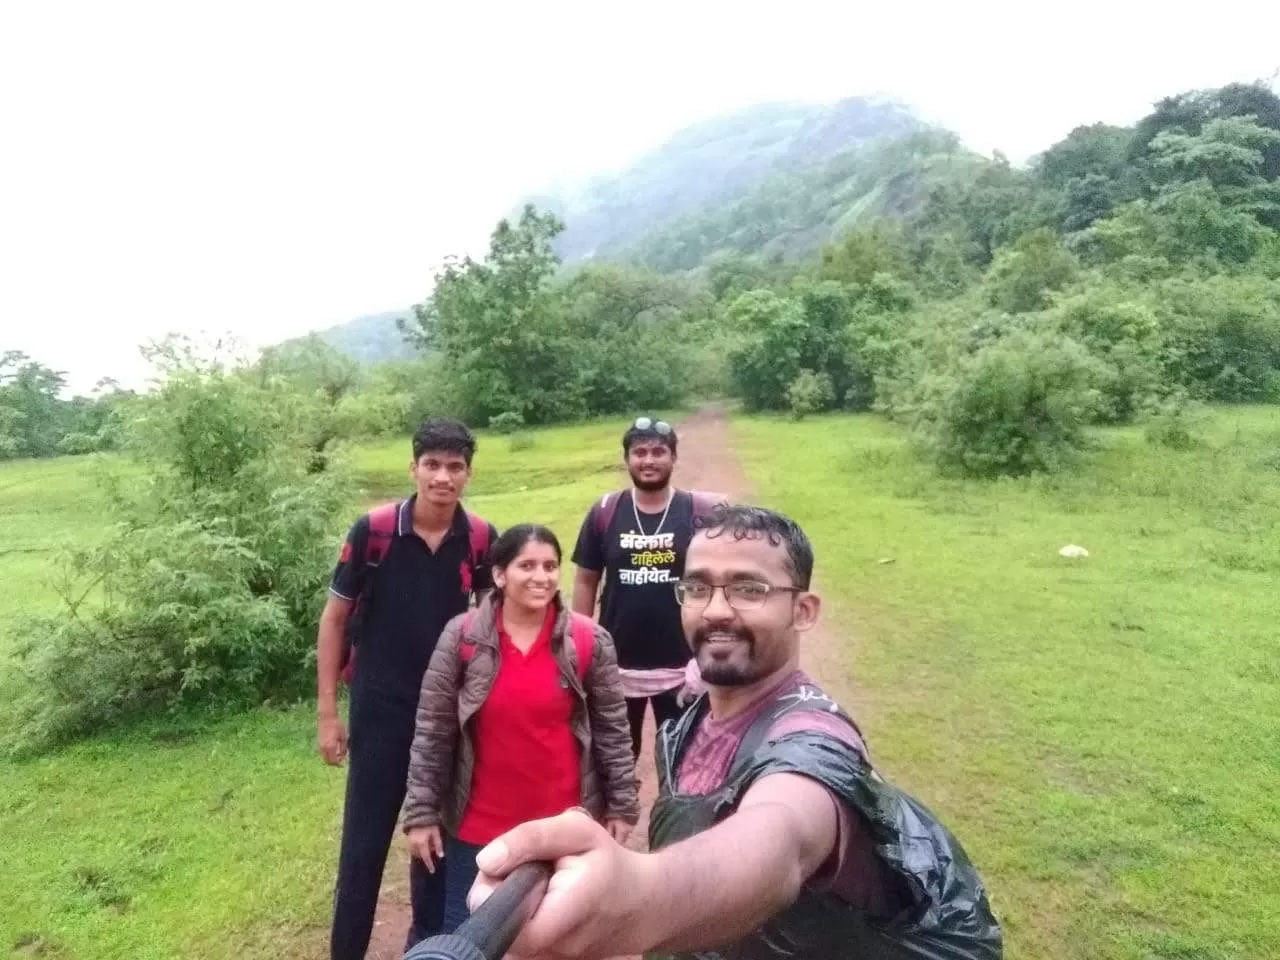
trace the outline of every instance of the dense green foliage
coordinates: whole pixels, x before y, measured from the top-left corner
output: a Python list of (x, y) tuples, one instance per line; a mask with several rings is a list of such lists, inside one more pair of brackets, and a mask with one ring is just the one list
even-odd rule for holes
[(1088, 446), (1088, 425), (1173, 415), (1185, 426), (1195, 403), (1280, 401), (1280, 179), (1280, 99), (1264, 87), (1238, 86), (1168, 98), (1134, 128), (1079, 126), (1024, 169), (969, 153), (947, 133), (922, 129), (781, 171), (633, 241), (616, 263), (562, 269), (556, 249), (565, 226), (557, 216), (527, 205), (518, 222), (500, 222), (485, 261), (449, 263), (410, 331), (448, 365), (448, 407), (482, 423), (509, 413), (534, 424), (667, 404), (728, 389), (751, 411), (788, 410), (798, 417), (830, 409), (874, 409), (914, 427), (924, 449), (942, 466), (990, 476), (1056, 469)]
[[(876, 409), (915, 428), (924, 449), (942, 466), (987, 476), (1057, 469), (1088, 446), (1088, 425), (1173, 417), (1173, 426), (1152, 433), (1184, 443), (1195, 402), (1280, 402), (1280, 244), (1274, 200), (1279, 194), (1280, 100), (1264, 88), (1240, 86), (1168, 99), (1132, 130), (1099, 125), (1077, 128), (1025, 170), (966, 154), (947, 138), (923, 134), (838, 159), (794, 182), (770, 181), (748, 200), (702, 215), (642, 243), (640, 259), (691, 272), (714, 290), (733, 388), (748, 410)], [(818, 228), (834, 239), (807, 260), (801, 253)]]
[(215, 360), (206, 362), (170, 345), (155, 357), (164, 368), (159, 389), (130, 403), (121, 441), (131, 460), (121, 478), (102, 472), (112, 525), (104, 540), (68, 551), (56, 583), (61, 609), (15, 625), (19, 699), (7, 738), (12, 748), (42, 745), (152, 711), (190, 705), (248, 704), (303, 695), (310, 686), (309, 656), (331, 556), (331, 536), (346, 490), (340, 470), (316, 468), (315, 397), (280, 379)]
[(0, 459), (48, 457), (60, 454), (79, 454), (114, 448), (115, 442), (113, 412), (120, 403), (133, 395), (110, 380), (100, 381), (92, 397), (77, 396), (68, 400), (62, 396), (65, 379), (62, 374), (49, 368), (18, 351), (9, 351), (0, 356)]
[(483, 423), (506, 414), (518, 415), (522, 423), (534, 425), (629, 410), (641, 406), (654, 408), (674, 405), (688, 395), (697, 337), (705, 330), (700, 318), (709, 314), (710, 300), (688, 282), (613, 265), (592, 265), (561, 273), (553, 242), (564, 227), (554, 215), (541, 213), (529, 205), (515, 224), (503, 219), (493, 233), (487, 258), (480, 263), (469, 258), (448, 261), (437, 277), (432, 297), (415, 309), (416, 322), (401, 324), (407, 334), (426, 349), (437, 352), (448, 372), (448, 393), (442, 404), (472, 422)]

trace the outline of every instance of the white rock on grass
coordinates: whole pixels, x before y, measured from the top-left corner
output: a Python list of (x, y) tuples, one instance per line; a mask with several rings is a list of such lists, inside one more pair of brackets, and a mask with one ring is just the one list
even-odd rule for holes
[(1084, 547), (1072, 544), (1068, 544), (1060, 549), (1059, 555), (1066, 558), (1075, 559), (1088, 557), (1089, 553)]

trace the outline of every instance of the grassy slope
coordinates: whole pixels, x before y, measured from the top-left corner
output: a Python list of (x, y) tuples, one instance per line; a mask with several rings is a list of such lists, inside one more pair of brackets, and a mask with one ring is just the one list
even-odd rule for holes
[[(1056, 483), (942, 484), (911, 462), (898, 435), (876, 420), (742, 421), (736, 429), (762, 497), (795, 513), (815, 537), (823, 586), (839, 602), (838, 636), (854, 637), (846, 652), (876, 755), (889, 774), (934, 806), (956, 829), (983, 869), (1010, 935), (1010, 957), (1199, 958), (1267, 957), (1279, 953), (1280, 867), (1268, 852), (1280, 843), (1280, 770), (1273, 746), (1276, 708), (1280, 491), (1279, 422), (1274, 411), (1222, 414), (1212, 450), (1182, 455), (1152, 451), (1130, 436), (1114, 435), (1093, 469)], [(140, 958), (323, 955), (343, 777), (313, 759), (311, 710), (307, 706), (194, 725), (139, 730), (0, 769), (0, 952), (38, 935), (52, 956)], [(532, 451), (513, 455), (499, 438), (484, 438), (469, 503), (502, 525), (521, 519), (544, 519), (569, 540), (589, 498), (616, 485), (616, 425), (547, 431)], [(9, 544), (43, 547), (32, 526), (92, 536), (94, 498), (83, 460), (9, 466), (0, 471), (0, 522)], [(356, 457), (370, 498), (399, 494), (408, 458), (402, 440), (363, 448)], [(0, 555), (7, 590), (0, 616), (50, 601), (33, 587), (48, 560), (13, 552)], [(1055, 556), (1065, 542), (1083, 543), (1093, 556), (1071, 565)]]
[[(40, 760), (0, 764), (0, 954), (17, 945), (40, 940), (47, 956), (121, 958), (255, 958), (324, 955), (343, 777), (314, 758), (312, 708), (303, 706), (223, 720), (147, 729), (74, 747)], [(569, 548), (590, 499), (618, 484), (618, 425), (612, 423), (540, 432), (533, 450), (514, 454), (502, 438), (482, 437), (468, 504), (502, 526), (524, 519), (552, 524)], [(49, 535), (78, 532), (87, 536), (100, 526), (84, 460), (8, 465), (0, 475), (0, 520), (8, 544), (43, 551)], [(52, 604), (52, 594), (37, 587), (49, 562), (47, 552), (0, 554), (0, 575), (8, 585), (0, 616)], [(407, 485), (408, 443), (398, 440), (357, 450), (356, 462), (369, 497), (400, 496)]]
[[(815, 540), (820, 584), (837, 602), (835, 633), (875, 753), (888, 775), (932, 805), (957, 832), (984, 872), (1008, 932), (1010, 958), (1258, 958), (1280, 956), (1280, 759), (1275, 740), (1280, 708), (1280, 454), (1280, 414), (1274, 410), (1221, 412), (1215, 419), (1211, 447), (1186, 454), (1155, 450), (1134, 433), (1109, 434), (1092, 467), (1056, 481), (986, 484), (938, 481), (911, 460), (900, 437), (880, 420), (845, 417), (794, 423), (745, 419), (734, 427), (761, 498), (794, 514)], [(1089, 548), (1089, 560), (1070, 562), (1056, 554), (1068, 542)]]

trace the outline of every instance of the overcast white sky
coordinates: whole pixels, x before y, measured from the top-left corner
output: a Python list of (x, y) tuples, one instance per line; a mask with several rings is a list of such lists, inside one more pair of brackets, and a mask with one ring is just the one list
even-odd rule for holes
[(136, 345), (169, 330), (232, 332), (251, 343), (265, 343), (423, 299), (435, 264), (448, 252), (482, 252), (490, 227), (521, 195), (554, 179), (622, 165), (689, 122), (764, 100), (819, 99), (879, 92), (899, 98), (985, 152), (998, 147), (1019, 162), (1083, 122), (1132, 122), (1163, 94), (1271, 75), (1280, 65), (1280, 3), (1200, 2), (1179, 17), (1167, 2), (925, 3), (875, 6), (852, 2), (604, 2), (468, 3), (182, 2), (14, 2), (0, 4), (0, 349), (20, 349), (69, 374), (73, 388), (87, 389), (103, 374), (135, 382), (145, 371)]

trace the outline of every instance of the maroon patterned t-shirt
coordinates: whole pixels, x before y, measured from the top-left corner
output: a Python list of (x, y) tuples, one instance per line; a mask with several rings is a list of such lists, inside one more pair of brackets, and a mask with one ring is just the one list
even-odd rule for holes
[[(831, 793), (838, 820), (838, 838), (829, 861), (808, 881), (811, 888), (831, 891), (846, 901), (879, 916), (892, 916), (900, 906), (900, 885), (874, 851), (874, 841), (865, 820)], [(757, 717), (779, 697), (799, 693), (802, 687), (819, 690), (803, 671), (797, 670), (774, 687), (762, 692), (758, 700), (739, 714), (718, 722), (706, 713), (691, 738), (676, 773), (675, 791), (687, 795), (704, 795), (715, 790), (725, 781), (738, 746)], [(834, 703), (823, 695), (811, 698), (812, 707), (788, 711), (773, 724), (765, 738), (766, 743), (787, 734), (805, 730), (831, 735), (868, 757), (867, 748), (855, 729), (833, 711)]]

